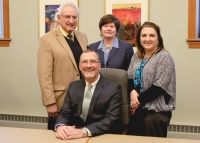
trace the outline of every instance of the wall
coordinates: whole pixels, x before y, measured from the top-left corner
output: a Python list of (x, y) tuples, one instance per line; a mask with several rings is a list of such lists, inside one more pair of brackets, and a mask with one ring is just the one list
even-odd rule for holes
[(187, 39), (188, 17), (188, 0), (181, 0), (167, 1), (151, 0), (150, 11), (150, 19), (160, 25), (162, 32), (164, 40), (165, 45), (169, 51), (170, 51), (174, 58), (176, 66), (177, 82), (177, 104), (176, 110), (173, 115), (172, 123), (179, 124), (200, 125), (200, 114), (198, 114), (200, 108), (199, 99), (200, 101), (199, 91), (198, 89), (200, 84), (199, 75), (200, 71), (200, 67), (197, 61), (200, 61), (200, 49), (189, 49), (186, 41)]
[[(9, 48), (0, 47), (0, 64), (1, 68), (0, 73), (0, 114), (16, 114), (23, 115), (46, 116), (46, 112), (42, 105), (36, 71), (37, 59), (37, 52), (39, 32), (39, 11), (39, 0), (35, 1), (19, 0), (21, 1), (10, 0), (10, 28), (12, 41)], [(175, 61), (177, 74), (177, 108), (173, 115), (172, 122), (173, 124), (200, 125), (200, 114), (198, 114), (198, 109), (200, 109), (200, 100), (198, 87), (200, 84), (198, 73), (200, 73), (200, 67), (198, 63), (200, 60), (200, 49), (189, 49), (186, 42), (187, 36), (187, 22), (188, 0), (176, 0), (170, 1), (150, 0), (150, 8), (149, 19), (160, 26), (166, 48), (168, 49), (173, 56)], [(104, 7), (106, 2), (102, 0), (79, 0), (80, 12), (79, 30), (87, 34), (88, 36), (89, 44), (100, 39), (98, 25), (99, 20), (105, 13)]]
[(0, 47), (0, 63), (1, 67), (0, 74), (0, 113), (16, 114), (27, 115), (37, 115), (46, 116), (46, 112), (43, 107), (41, 102), (40, 93), (37, 77), (36, 70), (36, 62), (38, 42), (38, 35), (39, 37), (38, 28), (39, 30), (38, 23), (39, 18), (38, 15), (39, 8), (38, 5), (38, 1), (32, 1), (22, 0), (18, 1), (14, 0), (10, 0), (10, 34), (12, 40), (9, 47)]

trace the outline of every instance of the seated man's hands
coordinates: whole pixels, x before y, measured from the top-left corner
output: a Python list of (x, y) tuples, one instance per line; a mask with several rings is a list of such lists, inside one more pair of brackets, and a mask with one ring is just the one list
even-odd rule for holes
[(75, 139), (84, 137), (84, 136), (81, 129), (78, 129), (74, 127), (76, 126), (71, 126), (59, 125), (56, 129), (56, 136), (58, 139), (65, 140)]

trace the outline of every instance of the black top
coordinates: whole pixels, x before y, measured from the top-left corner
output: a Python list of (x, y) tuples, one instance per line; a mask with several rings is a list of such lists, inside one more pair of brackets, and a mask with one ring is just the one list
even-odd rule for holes
[[(76, 62), (77, 67), (79, 67), (79, 62), (81, 53), (83, 52), (81, 47), (78, 41), (75, 36), (74, 34), (74, 41), (71, 40), (66, 37), (65, 38), (72, 52)], [(82, 79), (82, 75), (79, 69), (80, 76)]]

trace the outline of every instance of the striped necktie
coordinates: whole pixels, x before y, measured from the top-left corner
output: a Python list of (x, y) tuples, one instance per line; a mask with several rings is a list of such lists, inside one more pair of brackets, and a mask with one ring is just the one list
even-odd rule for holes
[(69, 33), (67, 36), (68, 39), (72, 41), (74, 41), (74, 39), (72, 33)]
[(84, 96), (82, 107), (82, 111), (81, 115), (83, 120), (86, 121), (86, 120), (88, 113), (89, 108), (92, 97), (92, 86), (93, 85), (89, 84), (86, 89)]

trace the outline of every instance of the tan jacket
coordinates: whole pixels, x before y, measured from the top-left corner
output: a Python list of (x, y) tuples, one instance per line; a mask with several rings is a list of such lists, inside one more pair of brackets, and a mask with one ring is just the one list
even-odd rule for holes
[[(66, 90), (71, 82), (80, 79), (79, 71), (77, 66), (72, 52), (69, 46), (64, 37), (58, 28), (52, 31), (40, 38), (38, 52), (38, 76), (42, 94), (42, 100), (44, 105), (46, 106), (51, 104), (56, 103), (58, 107), (58, 111), (60, 110), (62, 105), (64, 101), (64, 98), (66, 94)], [(75, 31), (74, 30), (74, 35), (75, 35), (83, 51), (86, 50), (87, 42), (87, 36), (82, 33)]]

